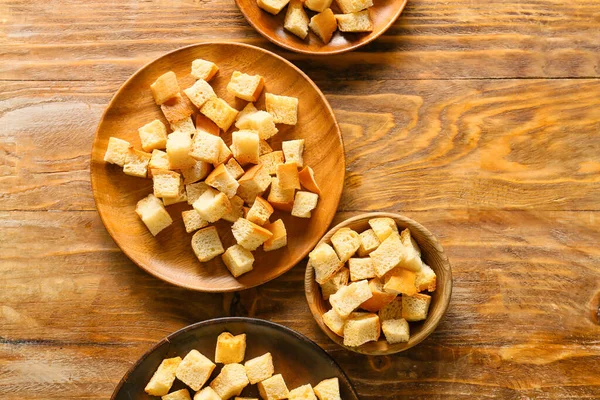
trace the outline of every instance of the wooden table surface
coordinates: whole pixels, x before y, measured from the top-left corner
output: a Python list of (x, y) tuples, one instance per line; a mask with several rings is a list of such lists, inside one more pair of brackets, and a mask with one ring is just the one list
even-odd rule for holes
[[(317, 59), (279, 50), (251, 29), (231, 0), (100, 0), (1, 0), (0, 13), (0, 399), (107, 399), (126, 370), (157, 340), (190, 323), (219, 316), (249, 315), (282, 323), (312, 338), (338, 361), (364, 399), (496, 398), (519, 399), (600, 398), (600, 2), (593, 0), (412, 0), (396, 24), (376, 42), (353, 53)], [(346, 352), (321, 333), (307, 307), (302, 284), (305, 261), (277, 279), (254, 290), (222, 295), (195, 293), (166, 284), (141, 271), (113, 243), (96, 212), (89, 181), (89, 158), (94, 132), (104, 108), (120, 85), (143, 64), (173, 49), (206, 40), (232, 40), (261, 46), (289, 58), (319, 85), (331, 103), (343, 131), (347, 166), (345, 186), (335, 223), (358, 213), (380, 210), (399, 212), (424, 224), (439, 237), (453, 265), (454, 287), (450, 308), (436, 332), (416, 348), (396, 356), (368, 357)]]

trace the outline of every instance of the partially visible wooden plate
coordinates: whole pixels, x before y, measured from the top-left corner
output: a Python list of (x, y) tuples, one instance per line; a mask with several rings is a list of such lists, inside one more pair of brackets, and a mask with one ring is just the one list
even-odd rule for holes
[[(345, 400), (359, 400), (358, 396), (344, 372), (328, 354), (308, 338), (284, 326), (263, 320), (239, 317), (232, 317), (209, 320), (188, 326), (172, 334), (157, 344), (137, 361), (124, 376), (110, 399), (115, 400), (145, 399), (156, 398), (147, 395), (144, 391), (145, 386), (163, 359), (178, 356), (184, 357), (190, 350), (195, 349), (214, 361), (215, 348), (217, 337), (222, 332), (227, 331), (235, 335), (245, 333), (247, 344), (245, 361), (270, 352), (273, 358), (275, 373), (282, 374), (289, 390), (309, 382), (313, 387), (322, 380), (337, 377), (339, 381), (341, 398)], [(243, 390), (242, 396), (259, 398), (256, 384)], [(177, 380), (172, 390), (176, 390), (186, 387)], [(220, 372), (220, 363), (211, 376), (211, 380)]]
[[(141, 68), (121, 87), (108, 106), (100, 122), (93, 145), (91, 160), (91, 182), (97, 209), (110, 235), (127, 256), (144, 270), (165, 281), (191, 289), (210, 292), (223, 292), (241, 290), (259, 285), (275, 278), (287, 271), (304, 258), (325, 232), (334, 217), (343, 187), (345, 164), (341, 132), (328, 102), (313, 82), (295, 66), (277, 55), (253, 46), (231, 43), (202, 43), (171, 52)], [(283, 218), (288, 232), (288, 246), (271, 252), (256, 251), (254, 270), (236, 279), (232, 277), (219, 257), (205, 263), (200, 263), (191, 249), (191, 235), (185, 232), (181, 212), (192, 208), (186, 202), (166, 207), (175, 222), (154, 238), (135, 213), (136, 202), (152, 192), (152, 180), (126, 176), (119, 166), (106, 164), (103, 160), (109, 137), (114, 136), (127, 140), (141, 150), (137, 129), (152, 120), (159, 119), (166, 123), (159, 107), (155, 105), (149, 87), (158, 76), (170, 70), (176, 72), (183, 90), (194, 82), (189, 75), (191, 63), (195, 58), (202, 58), (215, 62), (221, 69), (211, 82), (217, 94), (239, 110), (247, 103), (233, 97), (225, 89), (233, 70), (262, 75), (266, 80), (265, 90), (257, 103), (259, 108), (264, 109), (264, 92), (299, 97), (299, 122), (295, 127), (279, 125), (280, 132), (270, 141), (278, 149), (282, 140), (305, 138), (304, 162), (314, 169), (316, 178), (322, 190), (322, 195), (311, 219), (294, 218), (288, 213), (276, 212), (271, 219)], [(216, 224), (225, 249), (234, 244), (230, 223), (222, 221)], [(230, 145), (230, 131), (222, 136)]]
[[(329, 43), (325, 44), (310, 30), (308, 36), (303, 40), (284, 29), (284, 21), (287, 7), (275, 16), (259, 8), (256, 0), (235, 0), (238, 7), (246, 19), (260, 34), (273, 43), (286, 49), (300, 53), (318, 55), (325, 55), (338, 54), (356, 49), (371, 42), (379, 37), (397, 20), (409, 0), (374, 0), (374, 6), (369, 9), (373, 23), (373, 32), (357, 33), (343, 33), (337, 30)], [(341, 12), (334, 1), (331, 6), (333, 12), (337, 14)], [(307, 9), (309, 18), (316, 13)]]

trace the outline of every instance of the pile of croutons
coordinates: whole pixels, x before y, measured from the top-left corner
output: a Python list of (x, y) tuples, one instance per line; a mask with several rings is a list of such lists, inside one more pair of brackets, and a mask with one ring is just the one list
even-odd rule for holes
[[(242, 366), (245, 357), (246, 347), (246, 334), (233, 335), (227, 331), (218, 336), (215, 353), (215, 359), (214, 363), (207, 357), (197, 350), (191, 350), (183, 359), (176, 357), (163, 360), (145, 388), (145, 392), (153, 396), (161, 396), (163, 400), (191, 400), (190, 391), (186, 388), (169, 393), (176, 379), (184, 383), (194, 392), (193, 400), (223, 400), (238, 396), (247, 386), (257, 384), (259, 394), (263, 400), (279, 400), (283, 399), (296, 400), (318, 400), (341, 400), (338, 377), (323, 380), (313, 388), (309, 383), (289, 391), (282, 374), (274, 374), (273, 356), (268, 352), (261, 356), (248, 360)], [(205, 386), (216, 367), (216, 363), (224, 364), (218, 375), (211, 381), (209, 385)], [(235, 397), (235, 400), (259, 400), (246, 397)]]
[[(153, 193), (138, 202), (136, 212), (152, 234), (156, 235), (174, 222), (164, 206), (186, 202), (194, 208), (181, 213), (187, 233), (196, 232), (191, 239), (193, 251), (202, 263), (220, 255), (233, 276), (237, 277), (253, 269), (254, 259), (252, 252), (261, 246), (264, 251), (274, 251), (287, 245), (287, 231), (282, 219), (269, 221), (275, 210), (286, 211), (299, 218), (310, 218), (318, 203), (320, 190), (311, 167), (304, 165), (304, 139), (282, 141), (281, 150), (273, 150), (267, 141), (279, 132), (277, 124), (296, 125), (298, 120), (298, 98), (265, 93), (265, 110), (258, 110), (254, 105), (264, 89), (263, 76), (233, 72), (226, 90), (236, 97), (249, 102), (240, 112), (218, 96), (208, 82), (215, 76), (219, 68), (210, 61), (199, 59), (192, 62), (191, 75), (198, 80), (191, 86), (181, 91), (175, 73), (170, 71), (159, 77), (150, 87), (155, 101), (160, 107), (172, 131), (169, 135), (164, 123), (157, 119), (138, 129), (142, 150), (134, 149), (130, 142), (114, 137), (110, 137), (104, 161), (121, 166), (125, 174), (153, 179)], [(208, 225), (221, 219), (233, 223), (232, 231), (237, 243), (225, 250), (216, 228)], [(232, 132), (230, 145), (226, 144), (220, 134), (229, 130), (233, 124), (237, 129)]]
[(332, 308), (323, 314), (322, 318), (325, 325), (337, 335), (343, 337), (344, 346), (356, 347), (368, 342), (379, 340), (382, 329), (389, 344), (408, 342), (410, 337), (409, 322), (422, 321), (427, 318), (431, 298), (429, 294), (420, 292), (433, 292), (436, 288), (436, 273), (421, 259), (421, 250), (408, 229), (399, 232), (397, 224), (392, 218), (372, 218), (368, 222), (371, 228), (359, 233), (349, 228), (341, 228), (330, 237), (332, 246), (326, 243), (319, 244), (309, 255), (309, 262), (315, 272), (315, 279), (320, 285), (323, 299), (328, 300)]

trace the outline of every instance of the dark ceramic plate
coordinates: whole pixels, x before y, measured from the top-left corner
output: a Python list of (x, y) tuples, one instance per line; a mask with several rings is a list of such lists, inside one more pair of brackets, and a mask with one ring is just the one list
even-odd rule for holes
[[(137, 361), (124, 376), (112, 395), (112, 400), (157, 399), (147, 395), (143, 390), (163, 359), (178, 356), (184, 357), (191, 349), (196, 349), (213, 361), (217, 337), (221, 332), (228, 331), (235, 335), (246, 333), (247, 346), (245, 361), (268, 352), (272, 353), (275, 372), (282, 374), (290, 390), (304, 384), (309, 383), (314, 386), (324, 379), (335, 377), (339, 379), (341, 397), (345, 400), (358, 400), (358, 396), (344, 372), (328, 354), (308, 338), (284, 326), (263, 320), (251, 318), (233, 317), (208, 320), (188, 326), (170, 335), (158, 343)], [(259, 397), (256, 385), (251, 385), (242, 392), (241, 396), (252, 397)], [(182, 383), (176, 380), (172, 390), (176, 390), (185, 387)], [(218, 363), (211, 380), (218, 374), (222, 365)]]

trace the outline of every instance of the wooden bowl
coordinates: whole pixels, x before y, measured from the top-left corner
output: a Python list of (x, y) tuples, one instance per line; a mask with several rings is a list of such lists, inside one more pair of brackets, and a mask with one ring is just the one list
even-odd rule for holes
[[(235, 0), (238, 7), (246, 19), (260, 34), (273, 43), (286, 49), (300, 53), (316, 55), (326, 55), (337, 54), (353, 50), (369, 43), (376, 39), (386, 31), (398, 18), (409, 0), (374, 0), (374, 6), (369, 9), (373, 23), (373, 31), (362, 33), (343, 33), (338, 30), (334, 34), (330, 42), (325, 45), (311, 30), (304, 40), (284, 29), (284, 20), (287, 8), (283, 9), (279, 14), (274, 16), (258, 7), (256, 0)], [(335, 14), (341, 13), (335, 2), (330, 6)], [(306, 9), (309, 18), (316, 13)]]
[(309, 306), (317, 323), (321, 328), (333, 341), (349, 350), (359, 353), (371, 355), (387, 355), (404, 351), (420, 343), (434, 331), (447, 309), (450, 301), (452, 288), (452, 278), (451, 267), (442, 247), (433, 234), (420, 224), (413, 220), (395, 213), (378, 212), (358, 215), (339, 224), (326, 233), (319, 243), (329, 243), (333, 234), (341, 228), (348, 227), (359, 233), (370, 228), (368, 220), (377, 217), (388, 217), (394, 219), (401, 230), (408, 228), (421, 249), (423, 261), (432, 268), (437, 276), (437, 289), (430, 294), (432, 298), (427, 319), (420, 322), (410, 322), (410, 340), (406, 343), (388, 344), (382, 332), (379, 342), (369, 342), (357, 347), (344, 346), (342, 338), (330, 330), (323, 322), (322, 315), (331, 308), (327, 300), (323, 300), (319, 284), (315, 281), (313, 268), (307, 264), (305, 279), (305, 292)]
[[(98, 211), (107, 230), (117, 244), (129, 258), (143, 269), (162, 280), (191, 289), (209, 292), (224, 292), (241, 290), (259, 285), (275, 278), (287, 271), (304, 258), (324, 233), (334, 217), (343, 187), (345, 164), (341, 133), (332, 110), (322, 93), (308, 77), (288, 61), (268, 51), (249, 45), (230, 43), (204, 43), (182, 48), (167, 54), (143, 67), (124, 83), (109, 104), (98, 126), (91, 156), (91, 178), (93, 193)], [(192, 60), (202, 58), (215, 62), (221, 68), (211, 82), (217, 94), (239, 110), (247, 103), (235, 98), (225, 90), (233, 70), (263, 75), (267, 84), (256, 106), (264, 110), (264, 92), (299, 97), (298, 125), (294, 126), (278, 125), (279, 133), (270, 141), (276, 149), (280, 149), (281, 141), (299, 138), (305, 138), (304, 162), (313, 168), (322, 192), (317, 208), (310, 219), (292, 217), (289, 213), (275, 212), (271, 220), (283, 218), (288, 234), (288, 246), (272, 252), (256, 251), (254, 270), (236, 279), (228, 272), (220, 256), (206, 263), (200, 263), (191, 249), (191, 234), (186, 233), (180, 212), (192, 209), (186, 202), (166, 207), (175, 222), (154, 238), (135, 212), (136, 203), (152, 192), (152, 180), (126, 176), (120, 167), (105, 163), (103, 159), (109, 137), (114, 136), (127, 140), (137, 149), (141, 149), (137, 128), (155, 119), (165, 120), (159, 107), (154, 103), (149, 86), (160, 75), (170, 70), (177, 74), (182, 89), (191, 85), (195, 80), (189, 76)], [(230, 223), (221, 220), (216, 225), (225, 248), (235, 244)], [(227, 144), (231, 144), (231, 133), (227, 132), (222, 135)]]
[[(190, 350), (195, 349), (214, 361), (215, 348), (218, 335), (226, 331), (235, 335), (245, 333), (247, 344), (245, 361), (262, 355), (268, 352), (272, 354), (275, 374), (282, 373), (289, 390), (309, 382), (313, 387), (322, 380), (335, 377), (339, 379), (340, 393), (344, 400), (358, 400), (358, 396), (344, 372), (328, 354), (308, 338), (284, 326), (259, 319), (239, 317), (229, 317), (209, 320), (190, 325), (170, 335), (158, 343), (138, 360), (125, 375), (115, 389), (111, 400), (156, 399), (156, 397), (148, 396), (144, 391), (145, 386), (163, 359), (178, 356), (184, 357)], [(259, 398), (257, 386), (252, 384), (243, 390), (242, 396)], [(215, 378), (220, 371), (222, 364), (218, 364), (209, 381)], [(184, 384), (176, 380), (172, 391), (184, 388)]]

